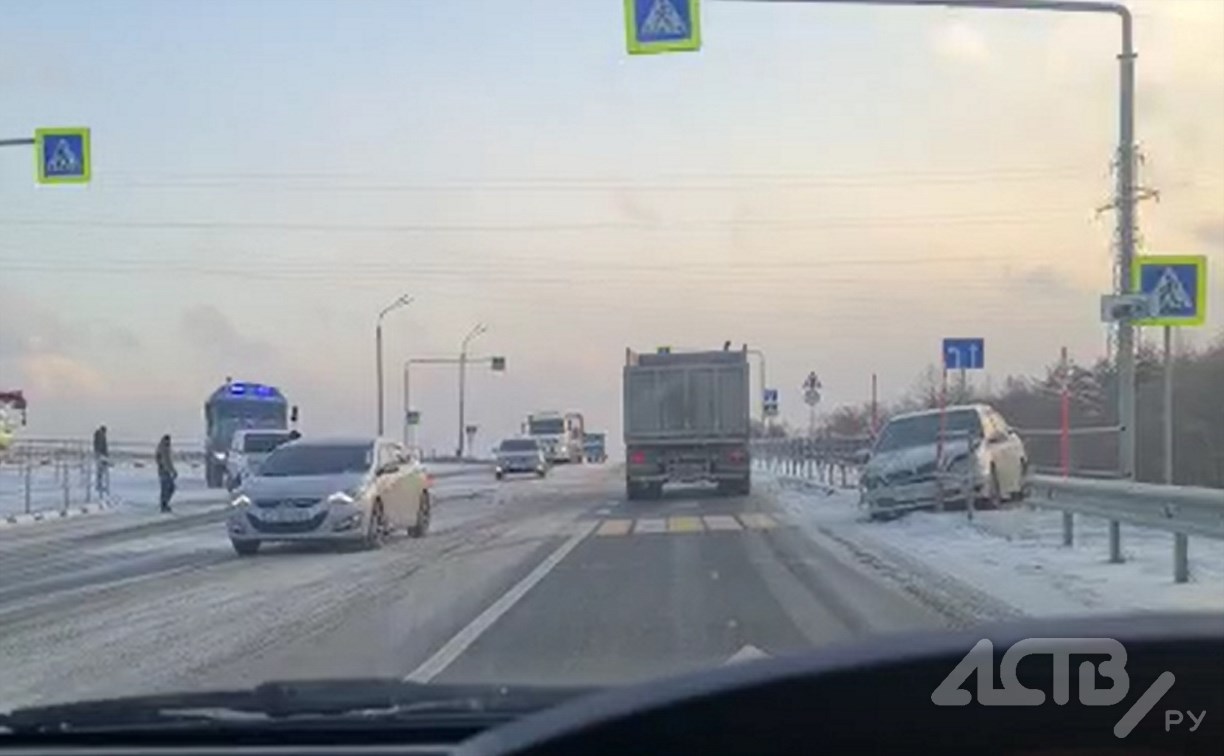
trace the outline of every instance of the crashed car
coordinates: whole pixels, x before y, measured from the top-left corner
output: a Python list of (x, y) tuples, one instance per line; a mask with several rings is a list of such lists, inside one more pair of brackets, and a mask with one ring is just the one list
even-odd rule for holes
[(983, 404), (947, 407), (943, 412), (943, 436), (940, 444), (941, 410), (930, 410), (893, 416), (883, 429), (870, 453), (860, 478), (862, 501), (873, 517), (940, 505), (963, 506), (970, 501), (992, 507), (1024, 496), (1029, 462), (1023, 442), (995, 409)]

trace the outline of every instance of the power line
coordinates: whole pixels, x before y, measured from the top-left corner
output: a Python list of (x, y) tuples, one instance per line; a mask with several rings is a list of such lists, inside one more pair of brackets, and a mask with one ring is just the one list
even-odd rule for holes
[(1052, 219), (1078, 217), (1087, 220), (1088, 216), (1060, 208), (1027, 215), (989, 215), (985, 214), (935, 215), (883, 218), (857, 217), (813, 219), (706, 219), (647, 222), (606, 220), (550, 223), (488, 224), (463, 223), (375, 224), (291, 222), (287, 221), (149, 220), (10, 218), (0, 218), (0, 226), (29, 227), (196, 230), (287, 231), (333, 233), (498, 233), (619, 231), (628, 230), (651, 231), (678, 229), (779, 228), (808, 228), (812, 229), (886, 227), (906, 227), (936, 225), (970, 226), (977, 225), (1019, 225), (1048, 222)]

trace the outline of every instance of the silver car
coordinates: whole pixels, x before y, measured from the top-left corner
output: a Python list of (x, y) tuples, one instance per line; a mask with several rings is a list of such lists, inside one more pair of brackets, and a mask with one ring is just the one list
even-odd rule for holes
[(891, 418), (881, 433), (862, 472), (861, 481), (863, 500), (872, 515), (934, 506), (939, 502), (965, 504), (968, 497), (996, 506), (1006, 499), (1018, 499), (1024, 495), (1028, 471), (1027, 455), (1022, 441), (995, 410), (986, 404), (947, 407), (944, 412), (942, 445), (940, 441), (940, 410), (932, 410), (900, 415)]
[(431, 514), (429, 479), (422, 465), (397, 442), (381, 438), (315, 439), (293, 441), (277, 448), (237, 491), (226, 526), (234, 549), (242, 556), (254, 554), (265, 541), (322, 541), (355, 544), (377, 549), (392, 532), (405, 531), (412, 537), (423, 537), (428, 531)]
[(517, 438), (504, 440), (498, 448), (496, 453), (495, 476), (500, 480), (507, 474), (518, 472), (531, 473), (544, 478), (550, 465), (544, 450), (536, 438)]

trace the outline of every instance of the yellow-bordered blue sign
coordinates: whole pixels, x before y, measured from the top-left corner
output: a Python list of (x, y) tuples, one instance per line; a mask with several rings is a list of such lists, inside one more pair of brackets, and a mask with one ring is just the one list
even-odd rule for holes
[(35, 131), (36, 180), (41, 184), (76, 183), (89, 183), (91, 174), (90, 155), (90, 129), (81, 127), (63, 127), (59, 128), (40, 128)]
[(627, 49), (630, 54), (648, 54), (677, 51), (694, 51), (700, 49), (701, 42), (700, 27), (699, 0), (624, 0)]
[(1205, 256), (1137, 256), (1132, 267), (1132, 288), (1134, 292), (1145, 294), (1154, 299), (1157, 314), (1151, 318), (1134, 321), (1137, 326), (1191, 326), (1203, 324), (1206, 320), (1207, 274)]

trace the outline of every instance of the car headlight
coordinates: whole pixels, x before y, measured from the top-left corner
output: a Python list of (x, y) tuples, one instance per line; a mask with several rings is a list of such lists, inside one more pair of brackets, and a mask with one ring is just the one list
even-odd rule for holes
[(222, 451), (213, 451), (213, 458), (219, 461), (224, 461), (226, 458), (226, 453)]
[(237, 508), (249, 506), (251, 503), (250, 499), (246, 494), (238, 496), (231, 501), (231, 507)]
[(353, 504), (355, 500), (354, 492), (343, 491), (339, 491), (330, 495), (326, 500), (327, 504)]

